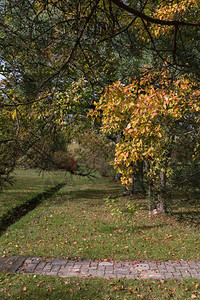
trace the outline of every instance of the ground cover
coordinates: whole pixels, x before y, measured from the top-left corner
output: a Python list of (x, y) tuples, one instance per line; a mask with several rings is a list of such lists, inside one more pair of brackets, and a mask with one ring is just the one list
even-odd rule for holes
[(55, 172), (47, 173), (40, 174), (38, 170), (34, 169), (17, 169), (14, 174), (14, 180), (13, 185), (8, 187), (8, 188), (3, 190), (0, 194), (0, 219), (13, 209), (24, 203), (29, 199), (39, 193), (41, 193), (59, 183), (63, 180), (64, 176), (61, 172)]
[(82, 279), (78, 278), (63, 278), (33, 275), (11, 274), (6, 274), (0, 273), (0, 298), (3, 299), (69, 299), (198, 299), (200, 292), (200, 288), (199, 281), (195, 279), (162, 281), (150, 280), (142, 281), (144, 280), (126, 280), (122, 279), (118, 280), (109, 280), (97, 278)]
[[(68, 184), (53, 196), (45, 201), (36, 208), (10, 227), (0, 238), (0, 253), (6, 254), (30, 256), (59, 257), (120, 260), (161, 260), (200, 259), (199, 246), (200, 238), (198, 229), (191, 226), (179, 223), (173, 216), (155, 216), (149, 217), (146, 205), (146, 199), (138, 196), (132, 197), (122, 197), (122, 188), (119, 183), (112, 182), (110, 178), (97, 178), (91, 181), (87, 178), (82, 178), (67, 176)], [(138, 214), (132, 214), (129, 220), (129, 210), (127, 214), (127, 204), (138, 204), (144, 209), (138, 210)], [(112, 207), (106, 206), (105, 200), (109, 197), (114, 203)], [(123, 214), (118, 214), (120, 210)]]

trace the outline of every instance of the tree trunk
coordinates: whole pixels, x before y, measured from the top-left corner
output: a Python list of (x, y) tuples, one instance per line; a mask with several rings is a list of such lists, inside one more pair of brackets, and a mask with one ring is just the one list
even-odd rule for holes
[(142, 193), (144, 192), (143, 177), (143, 170), (144, 162), (138, 160), (137, 164), (133, 166), (133, 180), (132, 189), (132, 193)]
[(125, 187), (124, 185), (124, 190), (123, 194), (124, 196), (128, 196), (132, 194), (138, 193), (142, 193), (144, 192), (143, 177), (143, 168), (144, 164), (143, 161), (139, 161), (138, 159), (137, 164), (134, 164), (132, 163), (133, 172), (132, 177), (132, 185), (130, 189), (127, 189), (126, 185)]
[(165, 213), (166, 211), (165, 195), (166, 183), (166, 173), (163, 171), (161, 171), (160, 174), (160, 190), (158, 196), (157, 210), (161, 213)]
[(113, 181), (117, 181), (115, 182), (119, 181), (122, 175), (121, 173), (117, 172), (116, 172), (114, 176)]

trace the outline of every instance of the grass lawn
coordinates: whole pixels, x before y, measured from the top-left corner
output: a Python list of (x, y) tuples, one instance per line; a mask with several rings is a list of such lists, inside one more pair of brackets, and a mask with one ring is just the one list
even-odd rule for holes
[[(199, 231), (192, 226), (180, 223), (172, 216), (158, 216), (149, 217), (146, 207), (146, 199), (139, 197), (122, 197), (122, 188), (120, 184), (112, 182), (109, 178), (97, 178), (92, 181), (86, 178), (68, 176), (64, 179), (62, 174), (53, 175), (53, 184), (50, 176), (38, 177), (37, 173), (30, 170), (18, 170), (17, 175), (17, 180), (14, 186), (1, 194), (0, 202), (1, 214), (20, 204), (35, 193), (41, 192), (66, 179), (69, 183), (53, 196), (44, 201), (14, 224), (7, 229), (0, 237), (0, 255), (15, 255), (53, 257), (60, 257), (123, 260), (159, 260), (200, 259), (199, 246), (200, 237)], [(194, 279), (161, 281), (153, 280), (109, 280), (98, 278), (63, 278), (33, 275), (0, 273), (0, 299), (111, 299), (198, 299), (200, 295), (199, 280)], [(142, 209), (136, 214), (131, 214), (127, 207), (131, 204), (138, 204)], [(110, 203), (114, 202), (110, 208), (104, 201), (110, 196)]]
[[(32, 256), (81, 258), (120, 260), (161, 260), (200, 259), (199, 245), (200, 239), (199, 231), (191, 226), (179, 223), (176, 219), (171, 216), (158, 216), (149, 217), (146, 208), (146, 200), (138, 197), (122, 197), (122, 188), (119, 183), (114, 183), (108, 178), (97, 178), (92, 181), (86, 178), (82, 178), (67, 176), (68, 184), (53, 196), (45, 201), (14, 224), (0, 237), (0, 254), (6, 254)], [(133, 214), (129, 220), (128, 217), (129, 213), (125, 213), (125, 205), (129, 202), (138, 204), (145, 209), (139, 210), (137, 214)], [(115, 201), (117, 207), (113, 210), (105, 205), (105, 200), (108, 196)], [(118, 209), (123, 212), (118, 219)]]
[(74, 278), (63, 278), (31, 275), (11, 274), (7, 274), (0, 273), (0, 299), (67, 299), (65, 300), (74, 299), (124, 299), (193, 299), (199, 299), (200, 291), (200, 286), (197, 280), (193, 279), (176, 281), (176, 280), (163, 281), (149, 280), (146, 281), (142, 280), (108, 280), (97, 278), (84, 279)]
[(37, 170), (31, 169), (24, 170), (22, 169), (17, 169), (14, 174), (14, 181), (13, 185), (8, 187), (8, 189), (4, 189), (0, 194), (0, 219), (9, 211), (14, 208), (24, 203), (31, 197), (46, 190), (59, 183), (63, 180), (64, 176), (61, 172), (57, 173), (55, 172), (40, 174)]

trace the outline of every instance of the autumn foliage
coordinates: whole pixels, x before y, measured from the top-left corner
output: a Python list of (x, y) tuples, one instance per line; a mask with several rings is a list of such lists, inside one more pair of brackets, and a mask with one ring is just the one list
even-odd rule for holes
[(102, 120), (102, 124), (101, 131), (107, 134), (114, 133), (122, 138), (116, 146), (115, 153), (114, 166), (118, 172), (122, 173), (122, 183), (128, 185), (132, 184), (133, 163), (140, 161), (145, 161), (145, 168), (148, 180), (158, 193), (161, 189), (161, 173), (164, 179), (164, 185), (173, 175), (173, 166), (174, 161), (184, 163), (197, 159), (199, 148), (200, 103), (199, 99), (200, 93), (198, 86), (194, 79), (187, 76), (181, 76), (175, 79), (167, 72), (163, 70), (162, 74), (156, 72), (144, 76), (141, 80), (136, 79), (130, 84), (126, 86), (119, 82), (117, 82), (107, 88), (99, 103), (96, 106), (95, 112), (91, 113), (94, 118), (101, 116)]

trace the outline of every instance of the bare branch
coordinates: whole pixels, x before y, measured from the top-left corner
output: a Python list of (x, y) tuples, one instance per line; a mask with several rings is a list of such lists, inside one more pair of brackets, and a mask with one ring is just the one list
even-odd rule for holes
[(8, 104), (2, 103), (0, 104), (0, 108), (3, 107), (15, 107), (24, 106), (39, 102), (42, 100), (47, 99), (49, 96), (49, 95), (35, 100), (26, 102), (22, 102), (16, 103), (16, 102), (12, 104)]

